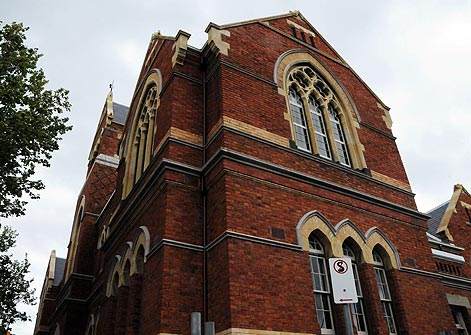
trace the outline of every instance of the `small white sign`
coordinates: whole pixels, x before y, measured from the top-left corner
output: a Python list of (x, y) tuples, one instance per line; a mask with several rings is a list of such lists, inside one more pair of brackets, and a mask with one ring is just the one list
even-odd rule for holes
[(335, 304), (358, 303), (358, 297), (356, 288), (355, 283), (353, 269), (351, 259), (347, 257), (343, 258), (329, 258), (330, 273), (334, 300)]

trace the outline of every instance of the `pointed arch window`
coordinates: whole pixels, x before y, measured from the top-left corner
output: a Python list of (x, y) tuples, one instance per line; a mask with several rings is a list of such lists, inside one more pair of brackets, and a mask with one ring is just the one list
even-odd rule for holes
[(363, 294), (359, 276), (358, 271), (357, 262), (357, 258), (352, 248), (345, 242), (343, 245), (343, 250), (344, 256), (348, 257), (351, 259), (354, 278), (357, 293), (358, 297), (358, 303), (350, 304), (350, 312), (353, 319), (353, 322), (357, 331), (358, 335), (364, 335), (368, 334), (364, 304)]
[(141, 177), (146, 169), (149, 165), (153, 154), (154, 137), (156, 129), (155, 119), (157, 110), (159, 103), (159, 93), (157, 84), (152, 82), (144, 92), (131, 126), (130, 135), (126, 157), (126, 177), (123, 197), (126, 197), (129, 192)]
[(389, 334), (397, 334), (397, 333), (392, 307), (392, 300), (387, 279), (383, 259), (380, 254), (376, 251), (373, 252), (374, 268), (375, 276), (377, 284), (383, 311), (383, 314), (387, 324), (389, 332)]
[(317, 319), (320, 326), (322, 334), (335, 334), (334, 328), (332, 302), (331, 286), (327, 269), (327, 262), (324, 247), (317, 237), (311, 235), (309, 238), (310, 253), (311, 269), (314, 291)]
[(352, 166), (342, 116), (342, 112), (339, 101), (334, 92), (320, 75), (315, 72), (310, 66), (305, 65), (294, 68), (288, 76), (288, 85), (289, 89), (288, 96), (293, 132), (298, 148), (337, 162), (346, 166)]
[(134, 143), (134, 150), (135, 154), (134, 161), (134, 184), (140, 177), (149, 164), (152, 152), (154, 128), (154, 121), (157, 104), (157, 86), (154, 85), (149, 88), (141, 105), (137, 122), (137, 127), (133, 143)]

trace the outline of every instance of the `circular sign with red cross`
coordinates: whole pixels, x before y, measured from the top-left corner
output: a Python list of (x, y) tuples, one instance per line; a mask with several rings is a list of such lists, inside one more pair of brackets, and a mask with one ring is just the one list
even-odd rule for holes
[(345, 260), (341, 259), (337, 259), (333, 264), (333, 270), (339, 274), (343, 274), (347, 273), (349, 266), (348, 268), (348, 264)]

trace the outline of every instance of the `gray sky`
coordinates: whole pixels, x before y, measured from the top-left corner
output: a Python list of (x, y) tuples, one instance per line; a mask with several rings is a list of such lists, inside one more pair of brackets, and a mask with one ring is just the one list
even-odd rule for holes
[[(44, 56), (39, 63), (45, 70), (51, 90), (62, 86), (70, 91), (72, 132), (65, 135), (59, 151), (54, 154), (51, 168), (39, 170), (37, 174), (46, 184), (40, 200), (30, 201), (25, 217), (1, 221), (14, 227), (20, 234), (15, 252), (21, 258), (26, 252), (31, 263), (31, 273), (39, 297), (50, 251), (56, 248), (58, 257), (65, 257), (75, 209), (76, 199), (85, 177), (88, 154), (103, 104), (109, 89), (109, 84), (114, 81), (114, 101), (129, 105), (151, 34), (159, 29), (162, 34), (174, 36), (181, 29), (192, 35), (188, 43), (201, 49), (207, 37), (204, 31), (209, 22), (223, 24), (286, 13), (291, 10), (299, 10), (342, 56), (372, 89), (391, 109), (394, 134), (420, 210), (425, 212), (449, 199), (455, 183), (461, 183), (471, 191), (470, 169), (471, 163), (471, 114), (468, 109), (471, 104), (471, 1), (463, 0), (438, 1), (434, 0), (388, 0), (338, 1), (334, 0), (284, 1), (279, 0), (261, 1), (192, 1), (188, 0), (158, 1), (142, 0), (124, 1), (5, 0), (0, 2), (0, 20), (5, 22), (20, 21), (31, 28), (27, 34), (29, 46), (37, 47)], [(32, 334), (37, 307), (26, 308), (33, 318), (33, 322), (15, 325), (12, 331), (18, 335)]]

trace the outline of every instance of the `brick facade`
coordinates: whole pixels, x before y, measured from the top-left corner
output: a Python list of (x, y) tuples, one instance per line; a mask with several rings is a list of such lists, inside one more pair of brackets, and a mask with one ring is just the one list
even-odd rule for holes
[[(437, 334), (445, 330), (457, 335), (446, 293), (469, 297), (469, 281), (463, 283), (466, 293), (455, 284), (445, 287), (426, 237), (428, 215), (418, 212), (390, 125), (388, 108), (300, 13), (295, 13), (223, 26), (212, 24), (207, 27), (208, 42), (200, 51), (187, 45), (188, 34), (180, 31), (175, 38), (153, 34), (125, 122), (118, 123), (109, 100), (105, 104), (89, 158), (88, 175), (79, 197), (63, 281), (44, 293), (50, 299), (39, 307), (43, 314), (34, 334), (188, 334), (190, 330), (190, 313), (201, 312), (203, 321), (214, 321), (216, 334), (320, 334), (330, 331), (319, 322), (319, 306), (315, 304), (311, 263), (314, 252), (309, 244), (313, 235), (323, 244), (325, 257), (342, 257), (344, 242), (355, 251), (363, 294), (368, 334), (389, 334), (375, 274), (375, 255), (382, 255), (397, 334)], [(286, 80), (291, 70), (305, 64), (329, 86), (335, 96), (339, 122), (343, 128), (351, 164), (341, 164), (337, 157), (340, 147), (331, 147), (333, 158), (326, 158), (314, 151), (315, 138), (311, 137), (312, 150), (301, 150), (297, 140)], [(331, 303), (335, 334), (347, 333), (342, 307)], [(155, 110), (149, 112), (142, 107), (150, 86), (158, 92)], [(461, 273), (469, 274), (469, 265), (464, 265)], [(468, 250), (469, 241), (460, 242)]]

